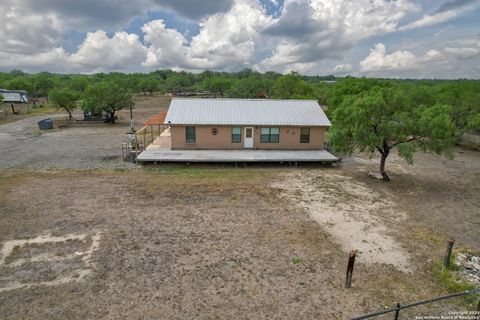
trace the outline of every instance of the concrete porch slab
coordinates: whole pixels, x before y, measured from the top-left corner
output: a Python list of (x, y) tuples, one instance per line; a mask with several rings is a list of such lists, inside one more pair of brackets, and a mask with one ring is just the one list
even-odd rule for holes
[(155, 149), (148, 149), (139, 154), (137, 158), (137, 162), (334, 162), (340, 160), (326, 150), (173, 150), (165, 148), (157, 148)]

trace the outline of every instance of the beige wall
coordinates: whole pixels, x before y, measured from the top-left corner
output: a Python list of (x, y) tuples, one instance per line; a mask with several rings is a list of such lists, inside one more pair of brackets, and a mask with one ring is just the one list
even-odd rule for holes
[[(231, 126), (196, 126), (196, 143), (185, 143), (185, 126), (171, 126), (172, 149), (244, 149), (244, 127), (242, 127), (242, 143), (231, 143)], [(300, 127), (280, 127), (280, 143), (260, 143), (260, 126), (253, 126), (254, 130), (254, 140), (253, 149), (323, 149), (324, 143), (324, 138), (326, 127), (310, 127), (310, 143), (300, 143)], [(217, 136), (211, 133), (212, 128), (216, 128), (218, 132)]]

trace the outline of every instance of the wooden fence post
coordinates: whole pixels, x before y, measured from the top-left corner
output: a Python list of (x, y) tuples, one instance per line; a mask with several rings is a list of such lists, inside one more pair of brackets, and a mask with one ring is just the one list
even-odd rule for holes
[(346, 280), (345, 284), (345, 288), (350, 288), (351, 286), (352, 277), (353, 273), (354, 266), (356, 255), (357, 252), (354, 250), (352, 250), (349, 255), (348, 263), (347, 268)]
[(400, 309), (401, 311), (400, 307), (401, 307), (400, 303), (397, 303), (396, 309), (395, 312), (395, 318), (393, 319), (397, 320), (399, 319)]
[(447, 246), (446, 253), (444, 257), (444, 266), (447, 270), (449, 268), (453, 245), (454, 245), (454, 240), (448, 240), (447, 242)]

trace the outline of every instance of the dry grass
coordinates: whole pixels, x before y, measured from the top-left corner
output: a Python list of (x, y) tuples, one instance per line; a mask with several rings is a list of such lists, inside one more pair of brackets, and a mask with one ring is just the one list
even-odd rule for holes
[[(233, 318), (304, 318), (341, 319), (393, 305), (398, 301), (409, 302), (443, 294), (449, 289), (436, 274), (437, 252), (432, 249), (442, 242), (440, 236), (430, 232), (435, 226), (418, 226), (402, 238), (403, 226), (391, 231), (394, 236), (412, 251), (416, 271), (412, 274), (405, 274), (388, 265), (356, 265), (352, 290), (343, 289), (346, 255), (324, 231), (290, 201), (280, 198), (277, 190), (269, 187), (270, 182), (292, 170), (281, 168), (241, 168), (162, 166), (136, 170), (63, 171), (51, 173), (11, 173), (0, 178), (0, 203), (4, 213), (0, 226), (1, 240), (32, 237), (49, 232), (58, 236), (73, 232), (88, 233), (100, 230), (104, 234), (99, 251), (92, 257), (97, 268), (91, 276), (77, 283), (0, 293), (3, 302), (0, 311), (7, 319), (29, 314), (29, 310), (36, 309), (34, 318), (55, 317), (66, 312), (70, 318), (144, 317)], [(439, 313), (466, 307), (452, 302), (415, 309), (410, 315)], [(321, 174), (324, 169), (311, 169)]]

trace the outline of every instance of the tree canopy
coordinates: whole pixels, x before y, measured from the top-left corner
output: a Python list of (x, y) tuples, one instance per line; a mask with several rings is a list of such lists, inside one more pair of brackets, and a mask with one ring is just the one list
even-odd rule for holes
[(72, 120), (72, 112), (77, 106), (77, 101), (80, 97), (79, 93), (71, 89), (67, 88), (63, 88), (59, 89), (56, 88), (50, 91), (49, 96), (50, 100), (54, 106), (58, 109), (62, 109), (66, 111), (69, 116), (69, 120)]
[(414, 106), (432, 106), (436, 104), (451, 106), (451, 116), (456, 127), (457, 139), (470, 130), (480, 131), (480, 80), (417, 80), (379, 79), (325, 76), (306, 76), (294, 72), (284, 75), (272, 71), (263, 73), (248, 69), (239, 71), (229, 73), (206, 70), (200, 73), (191, 73), (183, 71), (157, 70), (146, 74), (136, 73), (126, 74), (117, 72), (89, 74), (55, 74), (47, 72), (29, 74), (17, 69), (7, 73), (0, 72), (0, 88), (27, 90), (32, 100), (43, 97), (48, 99), (50, 91), (56, 89), (69, 88), (84, 96), (89, 87), (100, 85), (105, 82), (114, 83), (130, 94), (179, 93), (185, 94), (210, 92), (217, 97), (241, 98), (315, 99), (328, 107), (327, 112), (331, 115), (335, 109), (339, 107), (347, 97), (360, 95), (377, 86), (384, 88), (396, 88), (404, 93), (404, 103)]
[(398, 149), (399, 155), (409, 162), (413, 163), (413, 155), (417, 150), (432, 151), (438, 154), (451, 155), (450, 149), (456, 142), (456, 129), (452, 116), (452, 107), (445, 104), (436, 103), (432, 105), (418, 105), (406, 99), (406, 92), (397, 87), (390, 87), (374, 86), (366, 91), (344, 97), (340, 105), (331, 112), (333, 125), (329, 133), (330, 142), (334, 150), (340, 152), (348, 154), (356, 150), (361, 151), (379, 152), (381, 156), (380, 167), (380, 173), (385, 181), (390, 180), (385, 168), (386, 159), (393, 148)]
[(116, 111), (127, 108), (133, 107), (132, 95), (130, 91), (112, 81), (103, 81), (94, 85), (90, 85), (86, 90), (83, 97), (82, 110), (94, 113), (100, 113), (103, 111), (109, 115), (112, 123), (115, 123), (115, 115)]
[(310, 99), (314, 98), (313, 90), (301, 77), (298, 73), (292, 72), (292, 73), (279, 77), (276, 81), (273, 89), (275, 98), (286, 99)]
[(214, 94), (215, 97), (219, 96), (223, 97), (225, 93), (230, 87), (232, 83), (229, 79), (221, 77), (209, 77), (202, 81), (202, 87), (207, 90)]

